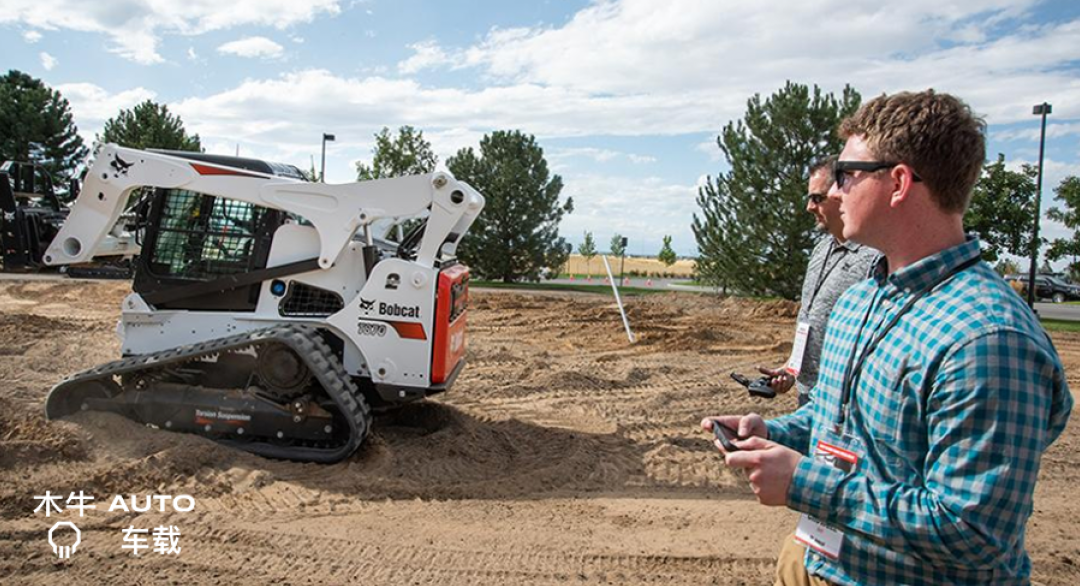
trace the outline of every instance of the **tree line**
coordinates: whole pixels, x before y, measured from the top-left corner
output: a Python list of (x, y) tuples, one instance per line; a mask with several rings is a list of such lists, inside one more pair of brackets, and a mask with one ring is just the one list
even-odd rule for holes
[[(861, 103), (861, 95), (848, 85), (836, 97), (817, 88), (790, 82), (764, 100), (758, 93), (748, 100), (744, 118), (726, 124), (716, 140), (730, 170), (706, 181), (697, 194), (698, 213), (694, 214), (691, 225), (699, 250), (697, 269), (699, 280), (725, 290), (760, 296), (775, 296), (798, 299), (809, 254), (821, 233), (815, 230), (813, 218), (806, 210), (806, 188), (811, 162), (825, 155), (838, 154), (843, 146), (836, 132), (841, 120), (855, 112)], [(1029, 256), (1034, 222), (1037, 167), (1027, 164), (1010, 170), (1002, 154), (985, 164), (964, 219), (966, 231), (980, 237), (984, 259), (1003, 271), (1015, 272), (1016, 265), (1003, 255)], [(1072, 238), (1039, 241), (1039, 245), (1049, 244), (1047, 259), (1074, 258), (1070, 271), (1080, 278), (1080, 237), (1075, 232), (1080, 226), (1080, 179), (1068, 176), (1054, 192), (1063, 207), (1050, 209), (1046, 216), (1074, 230)]]
[[(716, 141), (729, 168), (699, 187), (691, 227), (699, 251), (695, 267), (699, 281), (742, 294), (798, 298), (808, 256), (821, 233), (815, 230), (812, 216), (805, 211), (808, 167), (813, 159), (840, 152), (842, 145), (835, 131), (840, 121), (858, 109), (862, 95), (849, 85), (836, 96), (817, 87), (790, 82), (768, 97), (750, 96), (743, 118), (725, 124)], [(552, 172), (535, 137), (517, 130), (499, 130), (484, 135), (477, 148), (463, 147), (445, 161), (448, 170), (486, 195), (487, 206), (457, 250), (480, 277), (508, 282), (559, 273), (573, 249), (557, 230), (563, 217), (574, 210), (572, 198), (562, 199), (563, 178)], [(72, 177), (89, 152), (78, 132), (67, 100), (57, 91), (23, 72), (12, 70), (0, 78), (0, 160), (35, 161), (57, 177)], [(1029, 164), (1012, 170), (1000, 154), (985, 165), (965, 217), (965, 228), (980, 238), (985, 259), (1004, 271), (1016, 271), (1006, 255), (1025, 257), (1030, 253), (1037, 169)], [(148, 100), (109, 119), (94, 140), (133, 148), (202, 151), (200, 137), (185, 130), (182, 120), (163, 105)], [(439, 159), (421, 130), (403, 125), (395, 133), (386, 127), (376, 134), (372, 161), (356, 163), (357, 181), (433, 172)], [(1070, 271), (1080, 278), (1080, 179), (1068, 176), (1055, 190), (1057, 205), (1046, 214), (1075, 232), (1072, 237), (1038, 242), (1048, 246), (1047, 259), (1071, 258)], [(677, 260), (667, 234), (657, 258), (669, 266)], [(591, 231), (577, 250), (589, 261), (597, 254)], [(624, 254), (621, 234), (614, 234), (610, 249), (617, 256)]]
[[(591, 262), (599, 253), (592, 232), (585, 230), (582, 242), (578, 247), (578, 253), (586, 262), (586, 272), (591, 275)], [(672, 236), (665, 234), (662, 238), (662, 245), (656, 257), (660, 262), (669, 267), (677, 262), (678, 258), (671, 245)], [(614, 233), (610, 241), (609, 248), (610, 255), (616, 258), (624, 257), (626, 253), (626, 240), (620, 233)]]

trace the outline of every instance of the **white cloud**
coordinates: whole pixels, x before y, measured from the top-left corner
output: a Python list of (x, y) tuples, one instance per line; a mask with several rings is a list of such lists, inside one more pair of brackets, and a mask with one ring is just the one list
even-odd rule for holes
[[(1023, 19), (1036, 0), (912, 0), (899, 9), (894, 5), (826, 0), (810, 3), (799, 0), (777, 0), (766, 4), (708, 0), (674, 0), (663, 4), (645, 0), (597, 0), (561, 27), (494, 29), (478, 44), (462, 49), (435, 47), (443, 58), (426, 60), (428, 66), (475, 67), (503, 84), (561, 88), (596, 96), (668, 96), (680, 102), (656, 113), (662, 117), (691, 100), (699, 130), (705, 130), (702, 121), (712, 115), (714, 129), (743, 113), (746, 99), (755, 93), (769, 94), (789, 80), (817, 83), (828, 91), (839, 91), (849, 81), (866, 96), (905, 89), (935, 88), (960, 95), (995, 124), (1027, 119), (1031, 104), (1046, 99), (1062, 105), (1061, 117), (1080, 117), (1080, 83), (1073, 72), (1076, 46), (1080, 46), (1080, 20), (1028, 27)], [(827, 14), (842, 14), (842, 33), (817, 35), (808, 47), (807, 23), (818, 22)]]
[(265, 37), (258, 36), (256, 37), (249, 37), (223, 44), (217, 48), (218, 53), (229, 54), (247, 58), (254, 58), (273, 59), (280, 58), (284, 53), (283, 47), (277, 43)]
[(556, 169), (569, 168), (569, 160), (582, 158), (589, 159), (597, 163), (605, 163), (617, 160), (624, 159), (636, 164), (646, 164), (656, 162), (656, 158), (652, 156), (629, 153), (614, 150), (588, 147), (581, 147), (567, 148), (554, 148), (545, 152), (546, 157)]
[[(991, 138), (995, 140), (1005, 141), (1020, 140), (1036, 142), (1040, 139), (1041, 128), (1038, 122), (1039, 117), (1033, 116), (1032, 119), (1033, 128), (1015, 129), (1006, 130), (992, 133)], [(1047, 122), (1046, 137), (1048, 139), (1060, 138), (1075, 135), (1080, 135), (1080, 123), (1053, 123)]]
[[(296, 132), (310, 132), (307, 128), (337, 128), (344, 134), (368, 136), (383, 126), (414, 125), (430, 133), (453, 129), (486, 132), (495, 129), (518, 129), (542, 137), (600, 134), (621, 135), (660, 134), (685, 130), (697, 130), (701, 124), (692, 114), (708, 107), (703, 97), (633, 96), (595, 97), (563, 88), (549, 88), (533, 85), (490, 87), (472, 91), (459, 89), (426, 87), (412, 80), (375, 77), (359, 78), (338, 77), (324, 70), (307, 70), (286, 74), (274, 79), (245, 81), (235, 88), (218, 94), (184, 100), (176, 107), (190, 113), (204, 125), (201, 135), (242, 136), (248, 132), (247, 123), (256, 119), (288, 120)], [(291, 136), (277, 136), (271, 140), (291, 140)], [(636, 124), (627, 126), (626, 120), (638, 120)]]
[[(1012, 3), (1002, 0), (968, 2), (968, 10), (960, 10), (951, 2), (920, 0), (905, 3), (903, 11), (885, 5), (829, 0), (809, 3), (796, 0), (779, 0), (764, 4), (729, 1), (687, 0), (658, 3), (647, 0), (601, 0), (577, 13), (569, 23), (559, 28), (494, 29), (483, 42), (469, 49), (469, 61), (503, 77), (537, 83), (572, 86), (597, 91), (647, 91), (673, 84), (684, 89), (712, 87), (719, 81), (730, 85), (781, 73), (815, 71), (834, 58), (852, 55), (852, 45), (869, 58), (886, 57), (912, 48), (950, 30), (950, 24), (983, 10), (999, 9)], [(820, 21), (826, 14), (843, 14), (843, 33), (815, 35), (812, 52), (807, 50), (807, 23)]]
[(75, 83), (71, 84), (60, 84), (55, 87), (69, 102), (81, 136), (87, 144), (92, 144), (96, 134), (100, 133), (106, 121), (114, 117), (123, 109), (129, 109), (139, 103), (156, 97), (155, 92), (139, 87), (113, 94), (96, 85), (87, 83)]
[(573, 158), (588, 158), (599, 163), (608, 162), (624, 154), (617, 151), (605, 149), (585, 147), (583, 148), (563, 148), (553, 149), (547, 153), (547, 158), (557, 162)]
[(42, 38), (42, 34), (35, 30), (28, 30), (23, 33), (23, 37), (25, 42), (32, 44), (39, 42)]
[(189, 0), (185, 2), (149, 2), (142, 0), (124, 0), (104, 2), (82, 2), (75, 0), (6, 0), (0, 14), (0, 24), (19, 23), (45, 30), (63, 29), (104, 34), (112, 40), (110, 50), (129, 60), (144, 64), (164, 62), (157, 49), (164, 34), (194, 35), (246, 25), (271, 27), (281, 30), (300, 23), (309, 22), (324, 14), (333, 16), (341, 13), (340, 0), (236, 0), (225, 3), (213, 0)]
[(57, 64), (57, 60), (53, 56), (46, 52), (41, 52), (39, 55), (42, 67), (47, 71), (51, 71)]
[[(1080, 21), (1025, 27), (1013, 26), (1013, 33), (990, 41), (943, 46), (937, 41), (962, 28), (991, 28), (1031, 3), (1008, 0), (914, 0), (901, 11), (884, 6), (826, 0), (811, 7), (795, 0), (781, 0), (751, 9), (735, 1), (673, 0), (670, 6), (642, 0), (598, 0), (561, 27), (493, 30), (473, 48), (446, 48), (431, 40), (411, 45), (414, 55), (398, 64), (398, 72), (409, 74), (435, 67), (474, 67), (496, 82), (477, 89), (424, 86), (412, 80), (384, 80), (380, 69), (366, 68), (368, 77), (351, 78), (323, 71), (297, 71), (278, 78), (249, 80), (218, 94), (192, 97), (181, 102), (205, 128), (200, 135), (238, 136), (251, 119), (292, 120), (296, 135), (329, 125), (367, 137), (381, 126), (409, 123), (433, 133), (454, 129), (471, 133), (516, 127), (540, 137), (669, 135), (717, 132), (724, 124), (743, 115), (747, 98), (755, 93), (767, 95), (789, 80), (819, 82), (826, 90), (839, 91), (850, 80), (866, 97), (885, 91), (933, 86), (959, 94), (996, 123), (1030, 119), (1030, 104), (1047, 98), (1059, 106), (1058, 118), (1080, 118), (1080, 82), (1067, 66), (1080, 43)], [(844, 35), (820, 35), (808, 51), (804, 24), (832, 11), (844, 14)], [(216, 19), (191, 19), (188, 29), (232, 22), (223, 16)], [(719, 162), (719, 150), (711, 139), (699, 149)], [(308, 15), (337, 9), (337, 3), (311, 5)], [(298, 12), (278, 24), (296, 21)]]
[(696, 144), (694, 148), (696, 150), (706, 154), (711, 162), (719, 162), (725, 160), (722, 152), (719, 147), (715, 136), (706, 141)]
[(408, 75), (414, 74), (422, 70), (455, 63), (455, 59), (448, 55), (434, 40), (429, 40), (407, 46), (415, 53), (411, 56), (398, 64), (398, 71), (403, 74)]
[(187, 56), (189, 60), (193, 61), (197, 61), (198, 59), (198, 55), (195, 50), (194, 47), (189, 47), (187, 50)]
[(591, 174), (568, 174), (563, 177), (565, 186), (561, 196), (573, 198), (574, 212), (564, 217), (560, 225), (560, 233), (572, 241), (579, 242), (584, 231), (591, 231), (602, 249), (615, 232), (629, 238), (628, 253), (654, 255), (660, 250), (663, 235), (673, 235), (673, 248), (681, 255), (696, 254), (697, 247), (689, 228), (692, 214), (699, 209), (696, 204), (697, 186), (672, 184), (656, 178), (641, 180), (622, 177)]

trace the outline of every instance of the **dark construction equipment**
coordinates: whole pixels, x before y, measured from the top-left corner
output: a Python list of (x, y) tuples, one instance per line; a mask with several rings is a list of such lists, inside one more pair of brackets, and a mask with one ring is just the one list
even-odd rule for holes
[[(49, 269), (43, 259), (47, 247), (53, 240), (68, 217), (69, 209), (61, 204), (51, 177), (41, 165), (31, 163), (10, 161), (0, 164), (0, 249), (4, 272), (34, 273)], [(104, 278), (131, 278), (130, 258), (139, 251), (131, 234), (123, 231), (125, 227), (121, 222), (104, 241), (101, 253), (97, 261), (64, 268), (67, 275), (75, 277)], [(78, 184), (73, 180), (68, 191), (75, 196), (78, 192)]]

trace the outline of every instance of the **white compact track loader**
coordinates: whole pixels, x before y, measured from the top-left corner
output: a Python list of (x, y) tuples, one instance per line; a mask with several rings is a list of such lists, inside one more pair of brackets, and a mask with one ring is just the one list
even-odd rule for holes
[[(123, 358), (67, 377), (48, 394), (45, 413), (50, 420), (86, 410), (109, 411), (158, 428), (198, 434), (266, 457), (332, 463), (353, 454), (369, 432), (373, 411), (447, 390), (464, 366), (469, 269), (455, 260), (456, 247), (485, 205), (483, 195), (446, 172), (337, 185), (305, 182), (296, 167), (249, 159), (182, 152), (142, 151), (107, 145), (100, 147), (70, 214), (43, 256), (49, 265), (81, 264), (95, 257), (136, 189), (143, 194), (137, 222), (141, 254), (136, 258), (132, 293), (123, 301), (118, 327)], [(384, 237), (395, 221), (420, 215), (426, 218), (396, 243)]]

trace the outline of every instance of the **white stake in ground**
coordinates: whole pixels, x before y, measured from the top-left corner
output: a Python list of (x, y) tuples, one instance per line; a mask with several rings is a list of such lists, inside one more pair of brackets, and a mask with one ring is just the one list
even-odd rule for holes
[(609, 281), (611, 284), (614, 294), (622, 319), (630, 343), (635, 343), (635, 339), (632, 332), (624, 309), (620, 297), (617, 284), (613, 278), (612, 272), (609, 264), (606, 255), (601, 255), (608, 277)]

